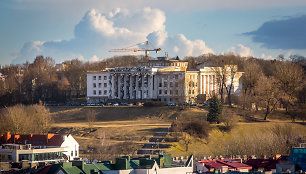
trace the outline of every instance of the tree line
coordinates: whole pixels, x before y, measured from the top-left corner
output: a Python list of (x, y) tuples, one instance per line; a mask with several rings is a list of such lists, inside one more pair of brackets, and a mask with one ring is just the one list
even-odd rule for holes
[(21, 65), (14, 65), (2, 66), (0, 70), (0, 106), (4, 107), (14, 105), (19, 103), (26, 104), (34, 104), (40, 101), (44, 103), (62, 103), (73, 100), (85, 100), (86, 94), (86, 71), (97, 71), (108, 68), (119, 66), (137, 66), (140, 59), (135, 56), (126, 56), (114, 57), (98, 62), (93, 63), (89, 62), (83, 62), (77, 59), (75, 59), (63, 62), (59, 68), (57, 64), (56, 66), (54, 59), (49, 57), (37, 56), (32, 63), (27, 62)]

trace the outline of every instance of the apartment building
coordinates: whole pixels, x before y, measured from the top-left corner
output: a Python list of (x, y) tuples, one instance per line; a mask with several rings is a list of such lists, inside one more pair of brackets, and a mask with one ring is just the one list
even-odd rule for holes
[(188, 62), (176, 60), (168, 60), (168, 58), (163, 57), (155, 60), (150, 60), (147, 62), (143, 62), (140, 67), (119, 67), (106, 69), (101, 71), (91, 72), (87, 72), (87, 101), (90, 103), (106, 102), (111, 100), (122, 101), (137, 101), (156, 100), (168, 103), (197, 103), (199, 100), (204, 101), (218, 92), (218, 77), (224, 75), (226, 80), (225, 84), (229, 85), (231, 81), (231, 72), (236, 71), (233, 79), (234, 83), (232, 88), (233, 93), (237, 93), (241, 87), (240, 81), (239, 80), (242, 75), (242, 72), (237, 72), (237, 66), (233, 65), (229, 65), (226, 67), (200, 67), (196, 70), (191, 71), (187, 70)]

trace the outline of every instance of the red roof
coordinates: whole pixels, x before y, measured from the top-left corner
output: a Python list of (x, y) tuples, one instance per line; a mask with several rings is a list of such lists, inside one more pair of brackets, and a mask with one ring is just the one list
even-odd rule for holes
[(276, 169), (276, 165), (278, 162), (278, 160), (268, 159), (249, 159), (246, 163), (256, 169), (262, 168), (270, 170), (272, 169)]
[(31, 144), (34, 146), (61, 146), (64, 140), (64, 135), (54, 134), (38, 135), (40, 134), (28, 134), (24, 135), (14, 134), (10, 134), (10, 132), (6, 132), (6, 133), (0, 135), (0, 145), (5, 144), (10, 144), (8, 143), (15, 144)]
[(228, 166), (228, 169), (240, 170), (241, 169), (247, 169), (251, 170), (252, 168), (253, 167), (246, 164), (240, 162), (242, 161), (239, 159), (225, 159), (221, 160), (215, 159), (211, 159), (213, 160), (202, 160), (198, 162), (200, 163), (204, 163), (205, 167), (207, 167), (209, 169), (213, 168), (219, 170), (220, 170), (222, 166)]

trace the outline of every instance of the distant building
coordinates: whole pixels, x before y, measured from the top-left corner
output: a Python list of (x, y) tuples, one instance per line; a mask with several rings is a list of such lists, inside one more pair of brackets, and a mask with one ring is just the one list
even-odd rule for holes
[(231, 171), (246, 172), (250, 172), (248, 171), (252, 170), (252, 166), (242, 163), (242, 160), (240, 159), (210, 159), (208, 160), (202, 160), (197, 162), (196, 164), (196, 168), (198, 173), (213, 173), (217, 172), (222, 173), (226, 173)]
[(49, 165), (37, 172), (38, 174), (42, 173), (46, 174), (50, 173), (63, 174), (63, 173), (68, 174), (82, 173), (83, 174), (96, 174), (100, 173), (107, 174), (184, 174), (193, 172), (193, 156), (190, 156), (188, 160), (184, 166), (172, 166), (171, 155), (167, 154), (165, 155), (161, 155), (157, 158), (151, 158), (151, 156), (136, 158), (131, 159), (129, 156), (118, 158), (114, 164), (109, 161), (102, 162), (91, 164), (85, 164), (84, 161), (74, 161), (67, 163)]
[(79, 157), (79, 145), (77, 141), (70, 135), (65, 135), (51, 134), (41, 135), (29, 134), (25, 135), (11, 134), (8, 132), (0, 135), (0, 157), (1, 161), (14, 162), (18, 162), (22, 160), (37, 161), (60, 161), (64, 159), (68, 160), (72, 160)]
[(207, 99), (218, 93), (218, 82), (217, 77), (219, 73), (224, 73), (226, 86), (230, 84), (230, 70), (235, 71), (234, 75), (232, 93), (238, 93), (241, 87), (240, 78), (242, 76), (242, 72), (237, 72), (237, 65), (228, 65), (224, 67), (200, 67), (196, 70), (192, 71), (187, 70), (188, 62), (176, 60), (168, 60), (168, 58), (163, 57), (156, 60), (150, 60), (147, 62), (143, 62), (140, 67), (121, 67), (105, 69), (103, 71), (87, 72), (87, 101), (90, 103), (104, 102), (109, 100), (130, 101), (138, 101), (155, 100), (167, 103), (190, 103), (203, 102)]

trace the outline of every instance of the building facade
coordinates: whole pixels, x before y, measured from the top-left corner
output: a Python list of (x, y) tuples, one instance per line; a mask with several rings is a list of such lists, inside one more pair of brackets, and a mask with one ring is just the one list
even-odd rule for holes
[[(187, 70), (188, 62), (176, 60), (169, 60), (166, 58), (159, 58), (156, 60), (150, 60), (147, 62), (143, 62), (140, 67), (121, 67), (106, 69), (102, 71), (94, 72), (87, 72), (87, 101), (90, 103), (106, 102), (111, 100), (122, 101), (138, 101), (155, 100), (167, 103), (190, 103), (203, 102), (208, 98), (218, 93), (219, 81), (220, 77), (224, 74), (226, 86), (230, 84), (231, 80), (234, 82), (232, 86), (232, 92), (237, 93), (241, 87), (239, 80), (242, 75), (242, 72), (237, 72), (237, 66), (213, 67), (200, 67), (196, 70), (191, 71)], [(231, 77), (231, 71), (233, 75), (233, 71), (235, 71), (232, 79)]]
[(18, 162), (22, 160), (37, 161), (47, 161), (72, 160), (79, 157), (79, 145), (77, 141), (70, 135), (49, 134), (43, 135), (28, 134), (24, 135), (15, 134), (11, 134), (8, 132), (0, 135), (0, 157), (1, 161), (10, 162)]

